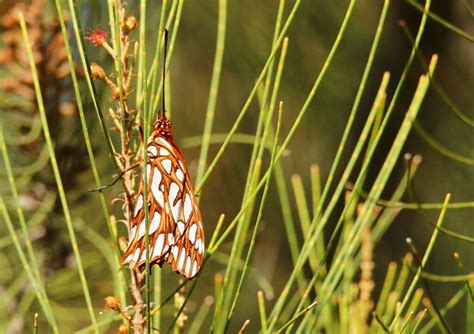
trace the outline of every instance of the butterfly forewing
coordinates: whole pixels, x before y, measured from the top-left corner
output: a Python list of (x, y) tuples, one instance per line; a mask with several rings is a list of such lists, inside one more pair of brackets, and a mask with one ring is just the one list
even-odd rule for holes
[(178, 147), (173, 142), (171, 137), (165, 138), (159, 131), (155, 131), (148, 141), (147, 154), (147, 172), (148, 200), (146, 204), (143, 197), (143, 179), (135, 203), (135, 209), (130, 225), (129, 242), (128, 247), (122, 258), (122, 263), (129, 263), (133, 269), (144, 265), (146, 260), (145, 241), (146, 226), (145, 221), (145, 210), (148, 205), (149, 219), (149, 256), (151, 265), (155, 263), (161, 266), (165, 262), (170, 263), (175, 271), (189, 278), (193, 278), (198, 273), (202, 263), (204, 251), (204, 234), (202, 220), (184, 158)]

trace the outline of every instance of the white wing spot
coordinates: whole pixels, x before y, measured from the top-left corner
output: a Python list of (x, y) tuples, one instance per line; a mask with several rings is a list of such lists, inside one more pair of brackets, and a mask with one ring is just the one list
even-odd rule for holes
[(202, 255), (204, 253), (205, 247), (204, 242), (201, 242), (200, 244), (199, 253)]
[(128, 263), (132, 258), (133, 254), (129, 254), (125, 260), (124, 263)]
[(154, 156), (157, 156), (158, 153), (156, 147), (153, 145), (149, 145), (148, 148), (148, 153), (150, 153)]
[(200, 247), (201, 241), (200, 237), (199, 240), (198, 238), (195, 244), (195, 248), (197, 251)]
[(179, 186), (176, 183), (172, 182), (171, 181), (169, 193), (169, 199), (172, 207), (173, 205), (174, 207), (174, 203), (176, 199), (179, 190)]
[(176, 171), (176, 177), (177, 177), (179, 181), (183, 181), (184, 179), (184, 175), (181, 169), (178, 168)]
[(194, 244), (196, 236), (197, 228), (197, 226), (198, 225), (194, 224), (190, 227), (189, 232), (189, 239), (192, 244)]
[(175, 261), (177, 260), (178, 252), (178, 248), (177, 246), (173, 246), (171, 250), (171, 252), (173, 256), (173, 260)]
[(147, 182), (150, 182), (150, 177), (151, 165), (149, 164), (148, 163), (146, 167), (147, 177)]
[(143, 205), (143, 198), (142, 194), (140, 194), (137, 200), (136, 207), (135, 205), (134, 217), (137, 216), (138, 212), (139, 212)]
[(169, 155), (169, 151), (163, 148), (160, 148), (160, 156), (165, 156)]
[(192, 274), (191, 277), (194, 277), (197, 273), (197, 261), (195, 260), (193, 264)]
[(171, 245), (175, 244), (174, 243), (174, 237), (172, 233), (169, 233), (168, 236), (168, 243)]
[(171, 172), (172, 163), (170, 159), (165, 159), (161, 161), (161, 163), (167, 173), (170, 174)]
[(180, 235), (182, 235), (184, 231), (185, 227), (184, 223), (180, 221), (178, 221), (177, 224), (178, 229), (180, 233)]
[(192, 209), (190, 197), (189, 195), (186, 195), (184, 205), (184, 217), (186, 222), (187, 222), (191, 213)]
[(153, 196), (158, 203), (159, 204), (160, 204), (162, 208), (164, 206), (164, 202), (163, 193), (159, 190), (159, 186), (161, 182), (162, 177), (157, 167), (155, 167), (153, 171), (153, 176), (152, 185), (151, 187)]
[(158, 228), (161, 220), (161, 216), (160, 213), (156, 212), (155, 212), (153, 216), (151, 224), (149, 229), (149, 233), (150, 235), (154, 233)]
[(134, 226), (133, 226), (130, 232), (129, 243), (130, 244), (133, 240), (135, 237), (136, 231), (136, 227), (137, 229), (136, 225)]
[(185, 271), (186, 275), (189, 276), (192, 274), (190, 272), (191, 268), (191, 260), (190, 256), (187, 256), (186, 260)]
[(138, 247), (135, 251), (131, 260), (131, 262), (132, 262), (136, 263), (138, 259), (140, 252), (140, 248)]
[[(144, 249), (143, 253), (141, 255), (140, 262), (143, 261), (147, 260), (146, 259), (146, 249)], [(150, 248), (149, 253), (149, 259), (152, 251)]]
[(179, 269), (182, 269), (184, 265), (184, 261), (186, 256), (186, 249), (184, 248), (182, 248), (180, 254), (180, 256), (178, 266)]
[(163, 138), (159, 137), (158, 139), (157, 137), (157, 141), (161, 142), (163, 144), (168, 148), (171, 149), (171, 145)]
[(178, 200), (178, 201), (175, 206), (172, 207), (172, 210), (173, 218), (175, 222), (179, 219), (179, 215), (181, 206), (181, 200)]
[(156, 241), (154, 250), (153, 254), (153, 258), (161, 255), (164, 243), (165, 237), (165, 235), (163, 234), (159, 234)]
[(145, 217), (140, 224), (139, 228), (138, 239), (139, 241), (145, 234), (145, 230), (146, 226)]

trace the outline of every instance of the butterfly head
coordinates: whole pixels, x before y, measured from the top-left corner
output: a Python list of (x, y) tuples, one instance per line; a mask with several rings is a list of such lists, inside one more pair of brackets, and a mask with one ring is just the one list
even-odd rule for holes
[(166, 138), (171, 138), (172, 136), (172, 126), (171, 121), (168, 120), (164, 112), (160, 111), (158, 115), (157, 119), (154, 125), (154, 129), (156, 133), (157, 132), (162, 136)]

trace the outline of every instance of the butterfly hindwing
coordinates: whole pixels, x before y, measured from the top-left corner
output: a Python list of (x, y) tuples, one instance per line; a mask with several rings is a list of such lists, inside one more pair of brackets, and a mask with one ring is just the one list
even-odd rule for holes
[[(202, 263), (204, 250), (204, 235), (202, 221), (184, 159), (178, 147), (155, 132), (148, 141), (147, 168), (149, 227), (150, 263), (155, 263), (161, 266), (165, 261), (171, 264), (174, 270), (190, 278), (194, 277), (199, 271)], [(122, 258), (122, 263), (129, 263), (133, 269), (143, 265), (146, 259), (145, 246), (145, 202), (143, 196), (143, 180), (142, 180), (136, 201), (134, 215), (130, 224), (129, 245)]]

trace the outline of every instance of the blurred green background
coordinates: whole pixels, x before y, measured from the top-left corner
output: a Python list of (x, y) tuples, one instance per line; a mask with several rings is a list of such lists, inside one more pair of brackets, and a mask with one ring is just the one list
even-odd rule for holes
[[(357, 3), (346, 34), (324, 81), (282, 161), (289, 186), (291, 174), (300, 174), (309, 191), (309, 166), (315, 163), (320, 166), (323, 182), (328, 173), (346, 123), (367, 58), (382, 5), (380, 1), (368, 0)], [(202, 135), (214, 57), (217, 20), (217, 1), (186, 1), (173, 54), (170, 72), (171, 112), (176, 142), (180, 145), (189, 137)], [(213, 133), (226, 133), (232, 126), (269, 54), (278, 2), (269, 0), (229, 1), (226, 42), (220, 87)], [(282, 133), (286, 133), (292, 124), (322, 65), (335, 38), (347, 6), (348, 1), (304, 1), (288, 33), (289, 49), (279, 97), (285, 103)], [(427, 57), (436, 52), (440, 56), (435, 78), (459, 108), (473, 120), (474, 48), (470, 42), (429, 20), (420, 47)], [(443, 156), (412, 131), (403, 151), (422, 155), (423, 161), (414, 180), (414, 188), (419, 202), (441, 202), (447, 192), (452, 192), (452, 202), (472, 201), (474, 197), (474, 175), (472, 165), (463, 164)], [(364, 123), (384, 71), (390, 71), (392, 79), (388, 92), (392, 94), (412, 46), (399, 26), (399, 20), (405, 20), (412, 32), (416, 32), (421, 14), (404, 1), (393, 1), (390, 7), (381, 42), (356, 124), (359, 131)], [(251, 145), (233, 144), (229, 148), (208, 181), (201, 196), (201, 207), (208, 241), (221, 213), (225, 213), (227, 222), (238, 212), (251, 151)], [(252, 266), (257, 269), (276, 291), (280, 290), (292, 269), (276, 191), (271, 191)], [(419, 124), (446, 148), (473, 159), (474, 153), (473, 129), (460, 121), (431, 88), (418, 116)], [(408, 250), (404, 238), (411, 237), (419, 250), (425, 249), (433, 229), (417, 211), (403, 211), (377, 247), (375, 256), (376, 294), (378, 294), (389, 260), (399, 261)], [(74, 216), (107, 238), (107, 228), (99, 212), (98, 196), (85, 191), (94, 186), (89, 168), (79, 168), (80, 172), (72, 174), (68, 191)], [(454, 251), (460, 252), (468, 272), (474, 270), (473, 245), (441, 234), (428, 264), (427, 271), (442, 274), (457, 274), (457, 267), (451, 256)], [(376, 175), (405, 113), (423, 69), (416, 59), (378, 153), (372, 164), (371, 175)], [(459, 1), (433, 1), (432, 11), (472, 34), (474, 30), (472, 18)], [(84, 30), (107, 26), (107, 11), (102, 1), (79, 1)], [(258, 286), (252, 276), (244, 286), (244, 295), (234, 322), (235, 330), (247, 318), (257, 322), (256, 295)], [(50, 223), (63, 241), (50, 247), (47, 240), (57, 240), (45, 234), (43, 244), (50, 259), (61, 257), (65, 259), (59, 266), (67, 266), (71, 253), (60, 217), (52, 217)], [(88, 120), (93, 129), (94, 143), (104, 181), (112, 180), (113, 169), (94, 113), (91, 107)], [(444, 225), (448, 229), (473, 236), (473, 209), (449, 210)], [(94, 291), (95, 305), (99, 306), (110, 291), (109, 277), (102, 275), (100, 262), (88, 272)], [(161, 2), (152, 0), (149, 4), (148, 30), (149, 46), (155, 43)], [(437, 302), (443, 306), (462, 283), (432, 283), (432, 289)], [(254, 102), (238, 132), (252, 134), (256, 129), (259, 106)], [(89, 59), (100, 63), (110, 74), (114, 69), (101, 49), (88, 45)], [(195, 175), (200, 147), (183, 148), (191, 175)], [(76, 155), (69, 165), (82, 164), (86, 157), (84, 148), (79, 141), (70, 143)], [(214, 274), (224, 267), (214, 261), (204, 273), (203, 282), (212, 282)], [(165, 267), (164, 288), (171, 292), (176, 285), (176, 277)], [(64, 300), (64, 308), (83, 303), (78, 286), (77, 292)], [(104, 111), (111, 105), (110, 93), (99, 84)], [(213, 286), (201, 284), (195, 300), (213, 293)], [(465, 324), (456, 321), (455, 311), (447, 317), (456, 332), (461, 331)], [(76, 115), (65, 120), (73, 129), (72, 134), (79, 135), (79, 123)], [(405, 170), (401, 160), (392, 178), (396, 182)], [(128, 13), (138, 13), (137, 1), (128, 1)], [(12, 151), (14, 164), (20, 165), (22, 151)], [(119, 186), (107, 191), (107, 197), (111, 199), (119, 192)], [(0, 8), (2, 13), (15, 1), (3, 1)], [(84, 252), (97, 252), (90, 244), (84, 243)], [(213, 158), (219, 145), (212, 145), (209, 156)], [(434, 222), (438, 211), (430, 211), (426, 213)], [(114, 213), (120, 218), (120, 205), (114, 205)], [(190, 310), (199, 306), (191, 301)], [(223, 248), (224, 253), (230, 249), (230, 243)], [(461, 303), (458, 310), (464, 310), (466, 306)], [(350, 141), (357, 140), (356, 131)], [(3, 225), (0, 233), (7, 234)], [(0, 109), (2, 120), (6, 113)], [(68, 282), (73, 282), (73, 273)]]

